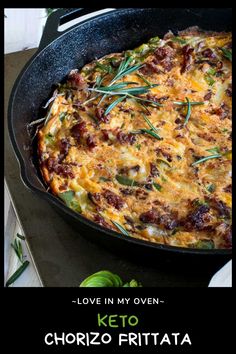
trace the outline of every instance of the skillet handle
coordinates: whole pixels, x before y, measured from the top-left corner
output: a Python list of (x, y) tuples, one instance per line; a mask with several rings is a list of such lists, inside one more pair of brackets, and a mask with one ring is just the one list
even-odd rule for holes
[(63, 33), (77, 25), (72, 26), (64, 31), (58, 31), (58, 27), (61, 25), (85, 15), (91, 14), (96, 11), (102, 10), (105, 8), (68, 8), (66, 9), (60, 9), (53, 12), (48, 18), (46, 22), (45, 26), (39, 46), (39, 50), (41, 50), (54, 40), (59, 37)]

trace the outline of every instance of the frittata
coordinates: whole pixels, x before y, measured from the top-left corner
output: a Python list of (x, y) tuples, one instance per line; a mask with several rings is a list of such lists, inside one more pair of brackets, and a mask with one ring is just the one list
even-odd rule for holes
[(75, 211), (106, 228), (112, 229), (124, 235), (167, 245), (192, 248), (231, 248), (232, 241), (231, 230), (231, 151), (232, 137), (231, 132), (232, 104), (231, 63), (232, 57), (230, 33), (204, 32), (197, 28), (190, 28), (175, 35), (170, 31), (162, 39), (155, 37), (136, 49), (107, 55), (86, 65), (80, 70), (72, 70), (65, 81), (59, 84), (47, 104), (47, 114), (38, 134), (38, 152), (40, 168), (44, 179), (51, 191)]

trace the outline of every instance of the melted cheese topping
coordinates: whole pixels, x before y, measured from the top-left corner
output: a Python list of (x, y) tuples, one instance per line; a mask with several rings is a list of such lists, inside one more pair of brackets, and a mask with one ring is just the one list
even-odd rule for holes
[[(113, 221), (122, 226), (131, 236), (155, 242), (184, 247), (230, 248), (229, 230), (231, 203), (230, 187), (231, 183), (231, 61), (223, 55), (221, 48), (227, 48), (232, 39), (229, 33), (209, 34), (201, 32), (197, 35), (187, 34), (175, 37), (171, 34), (162, 40), (154, 39), (133, 51), (120, 54), (112, 54), (85, 66), (79, 73), (73, 72), (65, 85), (59, 85), (56, 97), (50, 105), (47, 121), (38, 133), (38, 149), (42, 174), (51, 191), (62, 199), (67, 205), (87, 218), (118, 231)], [(99, 94), (89, 89), (99, 88), (95, 80), (104, 77), (101, 86), (108, 86), (117, 73), (119, 64), (127, 55), (133, 56), (130, 66), (142, 64), (140, 69), (120, 78), (116, 83), (130, 82), (127, 88), (145, 86), (149, 83), (159, 85), (151, 88), (147, 92), (136, 97), (161, 103), (160, 107), (128, 96), (114, 107), (106, 117), (103, 111), (120, 96), (108, 94), (101, 102), (102, 94), (94, 99)], [(144, 117), (144, 114), (162, 139), (160, 140), (141, 129), (151, 129)], [(205, 157), (216, 154), (220, 156), (193, 165), (198, 161)], [(190, 105), (192, 112), (188, 112), (187, 99), (191, 102), (199, 102), (204, 104)], [(85, 129), (78, 128), (76, 133), (74, 127), (82, 122)], [(189, 113), (188, 123), (184, 124)]]

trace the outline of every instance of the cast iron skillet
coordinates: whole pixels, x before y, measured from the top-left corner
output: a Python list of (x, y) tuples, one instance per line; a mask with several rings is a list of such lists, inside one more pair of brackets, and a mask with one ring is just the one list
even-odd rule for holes
[(96, 15), (92, 18), (84, 20), (63, 32), (57, 32), (58, 26), (70, 20), (90, 13), (99, 9), (66, 9), (55, 12), (48, 18), (40, 45), (37, 52), (24, 68), (15, 83), (10, 97), (8, 115), (8, 126), (11, 141), (20, 165), (22, 180), (28, 188), (51, 203), (66, 219), (86, 236), (104, 245), (129, 257), (133, 256), (137, 259), (156, 261), (161, 260), (171, 260), (175, 259), (188, 265), (194, 261), (199, 264), (207, 262), (207, 264), (225, 262), (231, 255), (231, 250), (208, 250), (180, 248), (152, 243), (121, 235), (113, 231), (106, 229), (76, 213), (64, 205), (58, 198), (47, 192), (35, 161), (35, 152), (26, 128), (28, 122), (40, 118), (39, 109), (51, 93), (52, 85), (64, 79), (71, 69), (83, 67), (87, 63), (91, 62), (95, 57), (99, 58), (107, 54), (133, 48), (145, 42), (153, 36), (163, 36), (169, 29), (175, 33), (188, 27), (196, 25), (205, 30), (222, 31), (231, 31), (231, 9), (221, 8), (190, 8), (186, 9), (178, 8), (161, 9), (157, 8), (122, 8), (102, 14)]

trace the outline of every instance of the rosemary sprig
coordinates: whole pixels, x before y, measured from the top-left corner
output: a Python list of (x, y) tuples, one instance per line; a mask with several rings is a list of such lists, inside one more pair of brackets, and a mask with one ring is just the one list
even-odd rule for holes
[(143, 64), (136, 65), (129, 67), (129, 65), (133, 59), (134, 58), (130, 57), (126, 59), (124, 59), (121, 63), (118, 69), (117, 73), (113, 79), (112, 78), (111, 84), (112, 84), (118, 80), (119, 80), (125, 76), (129, 75), (130, 74), (135, 71), (139, 70), (143, 65)]
[(191, 164), (191, 166), (194, 166), (198, 164), (206, 161), (211, 159), (223, 157), (222, 156), (221, 154), (213, 154), (215, 155), (210, 155), (200, 159)]
[(143, 116), (145, 120), (151, 129), (153, 131), (157, 133), (158, 135), (158, 131), (157, 130), (150, 121), (144, 113), (142, 113)]
[(15, 235), (22, 240), (25, 240), (25, 236), (21, 235), (18, 233)]
[(158, 86), (157, 84), (150, 86), (145, 86), (133, 87), (124, 89), (120, 89), (120, 85), (121, 85), (120, 83), (118, 89), (117, 86), (119, 85), (109, 86), (104, 86), (106, 87), (101, 86), (97, 88), (88, 88), (88, 90), (96, 92), (103, 93), (111, 95), (135, 95), (147, 93), (151, 88)]
[(156, 133), (151, 130), (147, 129), (140, 129), (140, 132), (148, 134), (153, 137), (157, 139), (158, 140), (162, 140), (162, 138)]
[(136, 77), (137, 76), (141, 79), (149, 86), (154, 85), (148, 81), (144, 76), (138, 73), (136, 73)]
[(215, 148), (207, 149), (206, 150), (206, 151), (210, 152), (214, 154), (220, 154), (220, 148), (218, 147), (213, 147)]
[(159, 191), (161, 191), (162, 187), (161, 185), (157, 183), (153, 183), (153, 186)]
[(187, 106), (187, 112), (183, 126), (184, 126), (188, 123), (191, 113), (191, 105), (189, 100), (186, 96)]
[(20, 240), (15, 239), (13, 243), (11, 243), (11, 246), (14, 250), (20, 262), (23, 263), (23, 254), (22, 245)]
[(118, 104), (123, 101), (126, 97), (127, 96), (123, 96), (121, 97), (120, 97), (111, 103), (107, 108), (104, 113), (104, 115), (106, 115)]
[(16, 281), (19, 277), (24, 271), (28, 266), (29, 265), (29, 261), (25, 260), (22, 264), (13, 274), (7, 281), (6, 283), (6, 287), (7, 287)]
[(112, 222), (121, 232), (123, 234), (127, 236), (130, 236), (126, 229), (125, 229), (118, 223), (112, 220)]
[[(180, 101), (179, 101), (174, 101), (173, 103), (177, 105), (185, 105), (183, 106), (188, 105), (188, 102)], [(203, 105), (206, 103), (204, 102), (190, 101), (190, 103), (189, 101), (190, 105)]]

